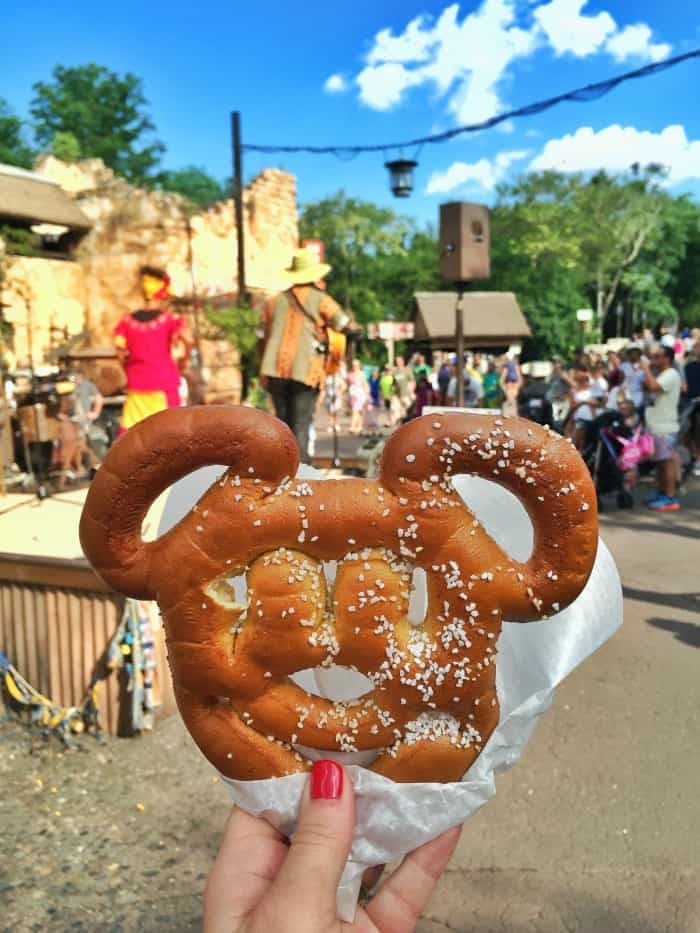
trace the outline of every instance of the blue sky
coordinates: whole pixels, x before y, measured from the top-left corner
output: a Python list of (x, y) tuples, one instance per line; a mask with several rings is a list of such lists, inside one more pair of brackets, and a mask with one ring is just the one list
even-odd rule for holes
[[(287, 3), (280, 0), (195, 4), (174, 0), (96, 5), (79, 0), (64, 6), (3, 0), (0, 91), (18, 115), (26, 117), (34, 81), (47, 79), (54, 64), (77, 65), (91, 61), (141, 76), (159, 137), (166, 145), (165, 166), (201, 165), (219, 178), (230, 174), (229, 111), (240, 109), (247, 142), (331, 144), (390, 142), (449, 128), (700, 46), (700, 8), (683, 0), (600, 0), (474, 0), (459, 5), (425, 0)], [(395, 207), (421, 221), (436, 221), (439, 202), (453, 199), (493, 200), (495, 184), (531, 167), (572, 169), (621, 168), (636, 160), (668, 163), (672, 188), (700, 193), (700, 113), (697, 106), (700, 59), (654, 77), (628, 83), (600, 100), (584, 104), (568, 104), (510, 125), (421, 150), (414, 197), (396, 202), (389, 192), (382, 154), (364, 155), (348, 163), (330, 156), (246, 154), (244, 171), (248, 177), (270, 164), (296, 173), (301, 203), (344, 189), (350, 194)]]

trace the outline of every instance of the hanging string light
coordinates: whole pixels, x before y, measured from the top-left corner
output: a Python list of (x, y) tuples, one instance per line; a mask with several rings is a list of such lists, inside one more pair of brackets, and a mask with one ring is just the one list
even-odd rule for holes
[[(348, 161), (363, 153), (373, 153), (394, 149), (400, 151), (408, 148), (443, 143), (463, 134), (472, 133), (492, 128), (509, 120), (538, 114), (565, 102), (587, 102), (604, 96), (624, 82), (651, 76), (667, 70), (689, 60), (700, 57), (700, 47), (661, 61), (652, 63), (610, 78), (589, 84), (564, 93), (501, 113), (482, 121), (461, 126), (443, 132), (398, 143), (317, 146), (311, 145), (242, 144), (241, 149), (247, 152), (255, 152), (264, 154), (303, 153), (316, 155), (331, 154), (344, 161)], [(413, 189), (413, 171), (418, 164), (415, 158), (408, 159), (400, 158), (384, 162), (389, 171), (391, 188), (396, 197), (408, 197)]]

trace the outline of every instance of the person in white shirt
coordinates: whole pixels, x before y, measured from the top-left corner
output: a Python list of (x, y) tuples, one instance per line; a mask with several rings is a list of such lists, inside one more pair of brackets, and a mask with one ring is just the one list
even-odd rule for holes
[(658, 493), (647, 503), (651, 509), (658, 511), (677, 511), (680, 507), (677, 491), (680, 471), (680, 462), (677, 450), (679, 425), (678, 408), (681, 390), (681, 378), (674, 366), (674, 348), (666, 346), (658, 346), (651, 351), (650, 358), (656, 375), (647, 361), (642, 363), (644, 371), (644, 387), (654, 395), (644, 411), (647, 428), (654, 438), (654, 458), (657, 464)]
[(638, 409), (642, 409), (644, 402), (644, 381), (645, 375), (642, 363), (642, 346), (638, 343), (629, 343), (626, 349), (626, 359), (621, 366), (624, 377), (623, 388), (626, 395)]

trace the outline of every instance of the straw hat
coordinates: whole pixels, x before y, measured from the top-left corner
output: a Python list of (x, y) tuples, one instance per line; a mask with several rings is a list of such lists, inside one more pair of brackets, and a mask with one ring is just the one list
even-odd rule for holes
[(329, 264), (317, 262), (313, 254), (310, 250), (303, 248), (294, 251), (291, 264), (284, 272), (291, 284), (308, 284), (316, 282), (324, 278), (332, 268)]

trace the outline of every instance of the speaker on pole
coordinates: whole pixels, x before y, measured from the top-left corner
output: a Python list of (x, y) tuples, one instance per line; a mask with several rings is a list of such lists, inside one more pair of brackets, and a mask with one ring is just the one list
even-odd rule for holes
[(483, 205), (465, 202), (450, 202), (440, 205), (440, 270), (442, 278), (447, 282), (465, 282), (490, 278), (490, 240), (488, 208)]

